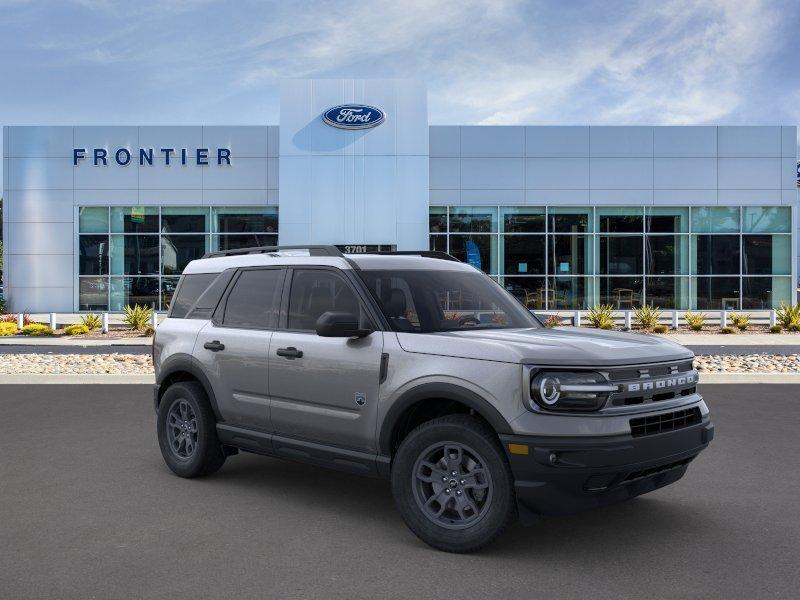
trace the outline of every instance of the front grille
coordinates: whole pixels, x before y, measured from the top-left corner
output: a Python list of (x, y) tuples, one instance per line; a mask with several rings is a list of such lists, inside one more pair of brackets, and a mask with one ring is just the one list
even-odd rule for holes
[(693, 360), (683, 360), (675, 362), (652, 365), (643, 365), (639, 367), (623, 367), (609, 370), (608, 375), (611, 382), (619, 385), (619, 389), (611, 394), (609, 402), (610, 406), (628, 406), (667, 401), (696, 393), (697, 372), (693, 370)]
[(650, 378), (654, 378), (684, 372), (690, 372), (693, 368), (693, 361), (691, 359), (669, 363), (664, 363), (653, 365), (646, 365), (617, 368), (613, 368), (609, 370), (609, 379), (614, 382), (619, 381), (636, 380), (641, 378), (640, 370), (646, 371)]
[(622, 483), (627, 483), (662, 473), (673, 469), (687, 465), (693, 458), (689, 458), (683, 460), (638, 471), (632, 472), (626, 476)]
[(701, 414), (699, 408), (693, 406), (693, 408), (655, 415), (636, 418), (630, 420), (631, 433), (633, 437), (638, 437), (648, 435), (652, 435), (676, 430), (691, 426), (701, 422)]

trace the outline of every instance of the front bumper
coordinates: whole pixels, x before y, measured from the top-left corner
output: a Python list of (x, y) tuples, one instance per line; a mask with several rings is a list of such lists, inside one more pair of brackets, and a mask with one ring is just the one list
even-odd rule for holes
[(651, 491), (677, 481), (685, 472), (689, 462), (703, 450), (713, 438), (714, 428), (707, 414), (700, 423), (689, 427), (659, 434), (636, 437), (625, 435), (609, 437), (557, 437), (510, 435), (500, 436), (514, 475), (518, 502), (534, 513), (553, 515), (569, 514), (622, 501)]

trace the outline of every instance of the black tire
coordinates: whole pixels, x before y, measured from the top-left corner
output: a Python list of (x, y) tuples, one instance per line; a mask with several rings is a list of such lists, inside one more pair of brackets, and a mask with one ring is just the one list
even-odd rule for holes
[[(187, 478), (209, 475), (217, 471), (225, 463), (226, 456), (216, 434), (216, 420), (204, 390), (200, 384), (195, 382), (179, 382), (170, 386), (164, 393), (159, 404), (157, 423), (158, 440), (162, 455), (167, 465), (176, 475)], [(177, 409), (185, 408), (187, 416), (193, 417), (184, 421), (194, 423), (194, 427), (188, 426), (182, 431), (180, 425), (168, 426), (168, 420), (174, 423), (175, 419), (170, 419), (170, 412)], [(191, 452), (186, 451), (191, 447)]]
[[(474, 416), (459, 414), (434, 419), (419, 426), (404, 439), (394, 457), (391, 474), (392, 491), (399, 511), (407, 526), (422, 540), (433, 547), (448, 552), (465, 553), (475, 551), (492, 542), (518, 517), (512, 472), (495, 432), (482, 421)], [(459, 462), (476, 465), (471, 475), (468, 469), (458, 472), (466, 474), (451, 478), (451, 469), (460, 455)], [(442, 458), (437, 462), (433, 462), (441, 450)], [(463, 503), (472, 503), (466, 508)]]

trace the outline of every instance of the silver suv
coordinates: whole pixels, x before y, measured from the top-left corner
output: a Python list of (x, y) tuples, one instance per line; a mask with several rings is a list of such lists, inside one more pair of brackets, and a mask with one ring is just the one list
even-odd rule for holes
[(691, 351), (659, 337), (566, 327), (548, 328), (490, 277), (444, 253), (432, 252), (343, 255), (333, 246), (251, 248), (210, 254), (187, 265), (166, 318), (154, 337), (155, 403), (159, 444), (168, 467), (181, 477), (205, 476), (218, 470), (230, 455), (246, 451), (389, 479), (399, 512), (411, 530), (428, 544), (445, 551), (466, 552), (485, 546), (520, 516), (524, 522), (537, 514), (563, 514), (627, 499), (675, 482), (714, 436), (708, 409), (698, 393)]

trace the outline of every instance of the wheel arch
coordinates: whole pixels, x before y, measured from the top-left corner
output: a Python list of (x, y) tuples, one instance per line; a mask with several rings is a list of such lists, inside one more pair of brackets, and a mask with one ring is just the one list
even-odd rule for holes
[(156, 401), (156, 411), (164, 393), (169, 386), (180, 381), (196, 381), (203, 387), (217, 422), (223, 422), (213, 388), (207, 376), (196, 365), (190, 354), (176, 354), (165, 360), (160, 367), (156, 383), (158, 390)]
[(390, 456), (395, 452), (398, 433), (402, 431), (410, 416), (427, 402), (431, 401), (456, 403), (463, 406), (483, 419), (498, 434), (512, 434), (512, 429), (501, 413), (487, 400), (476, 392), (452, 383), (426, 383), (415, 387), (403, 393), (392, 405), (382, 423), (378, 439), (379, 452), (385, 456)]

